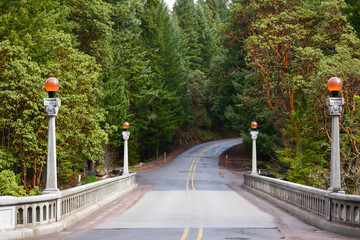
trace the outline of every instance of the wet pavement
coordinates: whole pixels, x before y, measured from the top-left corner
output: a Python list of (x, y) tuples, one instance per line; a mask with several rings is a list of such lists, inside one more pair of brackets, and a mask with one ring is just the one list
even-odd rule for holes
[(236, 175), (218, 165), (220, 154), (229, 148), (242, 142), (242, 138), (236, 138), (211, 142), (199, 145), (184, 152), (175, 158), (171, 163), (152, 171), (137, 174), (138, 189), (116, 201), (92, 216), (66, 231), (56, 235), (49, 236), (41, 239), (105, 239), (109, 240), (114, 239), (164, 240), (207, 239), (211, 240), (238, 239), (355, 239), (327, 232), (308, 225), (241, 188), (243, 181), (242, 176)]

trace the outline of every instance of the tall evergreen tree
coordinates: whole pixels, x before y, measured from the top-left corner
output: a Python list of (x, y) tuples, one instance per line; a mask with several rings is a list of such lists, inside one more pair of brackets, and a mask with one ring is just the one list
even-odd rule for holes
[(195, 70), (199, 69), (201, 63), (200, 50), (198, 39), (198, 34), (196, 31), (196, 22), (195, 15), (196, 17), (195, 6), (193, 0), (178, 0), (174, 3), (173, 12), (176, 18), (176, 21), (182, 32), (183, 38), (186, 44), (186, 55), (189, 65), (189, 70)]
[(360, 35), (360, 2), (357, 0), (346, 0), (347, 5), (348, 4), (346, 8), (346, 13), (348, 14), (351, 24), (354, 28), (356, 30), (358, 38)]
[[(189, 96), (184, 71), (183, 54), (180, 49), (181, 43), (177, 31), (169, 14), (169, 11), (164, 1), (148, 1), (146, 5), (142, 20), (143, 38), (151, 68), (154, 75), (152, 79), (152, 88), (157, 90), (156, 96), (150, 104), (151, 114), (149, 125), (147, 131), (142, 136), (144, 140), (144, 149), (151, 149), (151, 145), (159, 146), (159, 143), (164, 143), (163, 148), (171, 141), (173, 131), (186, 122), (188, 118), (184, 105), (189, 104)], [(158, 156), (158, 146), (156, 152)]]
[(73, 31), (77, 38), (78, 42), (78, 48), (82, 51), (96, 58), (98, 63), (102, 65), (104, 68), (108, 67), (113, 62), (110, 45), (112, 40), (112, 27), (113, 23), (111, 20), (112, 5), (102, 0), (92, 0), (86, 1), (80, 0), (71, 1), (71, 11), (68, 18), (73, 25)]
[(113, 59), (115, 60), (104, 76), (104, 86), (105, 98), (103, 104), (108, 113), (108, 123), (116, 127), (112, 135), (112, 141), (115, 146), (120, 146), (122, 138), (120, 131), (122, 123), (126, 120), (130, 122), (132, 133), (131, 141), (130, 158), (133, 163), (139, 161), (139, 155), (140, 151), (139, 146), (142, 140), (141, 135), (148, 127), (148, 118), (150, 114), (150, 110), (148, 107), (157, 93), (156, 89), (153, 89), (152, 72), (147, 57), (147, 53), (142, 41), (141, 21), (141, 17), (144, 11), (144, 6), (140, 0), (134, 1), (130, 0), (108, 2), (113, 3), (114, 11), (112, 21), (114, 22), (113, 29), (113, 36), (112, 51), (114, 55)]

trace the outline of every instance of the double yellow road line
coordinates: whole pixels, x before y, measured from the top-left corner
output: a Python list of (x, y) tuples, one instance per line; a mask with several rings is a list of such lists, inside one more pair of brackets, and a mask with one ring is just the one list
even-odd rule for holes
[(187, 190), (190, 190), (189, 187), (190, 176), (192, 175), (191, 180), (191, 182), (192, 190), (196, 191), (194, 190), (196, 190), (194, 186), (194, 178), (196, 167), (198, 163), (198, 162), (201, 157), (205, 152), (204, 150), (203, 152), (202, 152), (197, 155), (193, 161), (189, 171), (189, 174), (188, 174), (186, 186), (187, 186)]
[[(196, 169), (196, 167), (201, 157), (205, 152), (206, 151), (203, 151), (197, 155), (193, 161), (190, 168), (188, 175), (186, 184), (187, 190), (188, 191), (190, 190), (189, 183), (191, 178), (191, 186), (193, 191), (196, 191), (194, 184), (194, 177)], [(182, 236), (181, 240), (185, 240), (186, 239), (189, 232), (189, 228), (186, 228)], [(198, 235), (197, 240), (201, 240), (203, 235), (203, 228), (200, 228), (199, 231)]]
[[(185, 240), (188, 234), (189, 230), (187, 227), (184, 231), (183, 235), (182, 236), (181, 240)], [(201, 240), (202, 238), (203, 233), (203, 229), (201, 228), (199, 229), (199, 233), (197, 239), (197, 240)]]

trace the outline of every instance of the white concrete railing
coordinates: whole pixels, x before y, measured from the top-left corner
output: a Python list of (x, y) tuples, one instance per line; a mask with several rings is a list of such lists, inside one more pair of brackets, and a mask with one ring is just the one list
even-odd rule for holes
[(128, 174), (130, 175), (111, 178), (61, 191), (59, 194), (50, 194), (27, 197), (22, 197), (0, 196), (0, 232), (30, 228), (53, 223), (65, 219), (69, 216), (92, 205), (117, 193), (122, 192), (134, 187), (136, 185), (135, 181), (136, 179), (135, 174)]
[[(244, 175), (245, 181), (245, 185), (250, 188), (255, 189), (272, 196), (285, 201), (302, 209), (305, 209), (326, 220), (331, 223), (338, 223), (338, 224), (356, 228), (360, 227), (360, 196), (356, 195), (350, 195), (333, 193), (329, 191), (306, 186), (272, 178), (256, 175), (246, 174)], [(336, 232), (348, 234), (348, 232), (337, 230)], [(351, 232), (350, 235), (354, 235)], [(358, 236), (358, 233), (354, 234)]]

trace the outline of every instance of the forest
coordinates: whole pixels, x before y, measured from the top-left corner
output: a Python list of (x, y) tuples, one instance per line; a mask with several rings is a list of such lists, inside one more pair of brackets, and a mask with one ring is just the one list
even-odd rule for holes
[(259, 123), (258, 154), (275, 173), (279, 169), (287, 169), (285, 178), (290, 181), (325, 189), (329, 186), (330, 147), (331, 141), (331, 119), (325, 102), (330, 96), (326, 83), (329, 78), (335, 76), (343, 80), (343, 88), (339, 95), (346, 100), (340, 122), (342, 185), (347, 193), (360, 194), (360, 111), (358, 106), (360, 102), (360, 4), (358, 0), (190, 0), (176, 0), (171, 11), (163, 0), (0, 0), (0, 183), (0, 195), (24, 196), (38, 194), (44, 187), (43, 178), (46, 167), (47, 145), (47, 118), (42, 99), (48, 97), (43, 84), (51, 76), (60, 80), (60, 88), (56, 95), (62, 102), (56, 121), (57, 154), (59, 183), (63, 183), (76, 176), (78, 171), (92, 164), (101, 164), (105, 155), (112, 155), (119, 166), (122, 162), (122, 122), (130, 122), (129, 162), (133, 164), (154, 159), (175, 145), (187, 143), (193, 140), (206, 141), (221, 137), (242, 136), (246, 142), (250, 142), (249, 129), (251, 121)]

